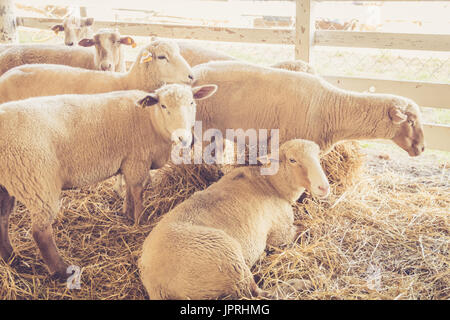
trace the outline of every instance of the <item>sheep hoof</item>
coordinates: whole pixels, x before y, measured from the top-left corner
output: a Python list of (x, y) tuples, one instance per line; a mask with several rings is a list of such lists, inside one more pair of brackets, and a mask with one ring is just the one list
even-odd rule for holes
[(52, 272), (51, 271), (50, 278), (52, 280), (57, 281), (62, 283), (67, 281), (75, 272), (73, 270), (72, 273), (67, 273), (69, 265), (64, 265), (66, 266), (62, 267), (56, 271)]
[(1, 257), (4, 261), (9, 263), (9, 261), (13, 258), (14, 254), (13, 249), (8, 243), (8, 245), (0, 244), (0, 255)]

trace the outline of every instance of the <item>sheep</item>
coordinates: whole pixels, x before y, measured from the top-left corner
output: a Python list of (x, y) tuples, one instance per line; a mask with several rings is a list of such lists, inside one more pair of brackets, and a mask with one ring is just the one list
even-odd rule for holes
[[(191, 67), (197, 66), (197, 65), (213, 61), (235, 61), (237, 60), (233, 57), (224, 53), (214, 50), (205, 48), (188, 41), (176, 41), (179, 46), (181, 55), (184, 57)], [(270, 67), (283, 69), (300, 72), (305, 72), (313, 74), (317, 74), (313, 66), (306, 62), (301, 60), (286, 60), (288, 61), (283, 61), (270, 65)]]
[(34, 98), (6, 103), (0, 106), (0, 172), (0, 255), (7, 262), (13, 252), (8, 236), (8, 222), (16, 198), (30, 210), (32, 221), (32, 234), (51, 273), (61, 278), (66, 277), (67, 265), (60, 256), (52, 236), (52, 224), (58, 212), (61, 191), (102, 181), (120, 172), (124, 175), (127, 186), (123, 212), (137, 223), (143, 210), (142, 200), (143, 182), (147, 178), (148, 168), (161, 168), (170, 157), (171, 143), (190, 145), (192, 138), (191, 130), (195, 119), (195, 99), (207, 98), (216, 91), (216, 86), (211, 85), (192, 88), (186, 85), (173, 84), (164, 86), (152, 93), (135, 90), (122, 91), (91, 95), (66, 95)]
[(269, 160), (279, 162), (279, 171), (272, 175), (261, 175), (258, 166), (236, 168), (208, 188), (198, 192), (166, 214), (149, 234), (143, 244), (141, 256), (138, 262), (141, 279), (151, 299), (213, 299), (228, 296), (233, 298), (267, 296), (256, 284), (252, 276), (250, 269), (264, 252), (267, 245), (280, 246), (292, 243), (297, 236), (292, 205), (306, 189), (318, 197), (326, 197), (329, 193), (329, 183), (320, 165), (318, 145), (310, 141), (296, 139), (284, 143), (279, 150), (279, 157)]
[(95, 64), (98, 70), (111, 71), (126, 72), (125, 58), (122, 45), (130, 45), (134, 48), (137, 45), (131, 37), (121, 37), (120, 33), (116, 30), (115, 31), (108, 29), (100, 29), (91, 39), (82, 39), (79, 43), (80, 46), (87, 47), (95, 46), (95, 54), (94, 58)]
[(62, 31), (64, 31), (64, 43), (68, 46), (72, 46), (78, 43), (81, 39), (86, 38), (91, 38), (93, 33), (92, 26), (94, 22), (94, 18), (81, 18), (77, 16), (73, 15), (69, 15), (63, 19), (62, 24), (53, 25), (51, 29), (57, 34)]
[(211, 128), (218, 129), (225, 137), (225, 130), (241, 128), (245, 130), (252, 128), (279, 129), (279, 143), (295, 138), (300, 138), (314, 141), (319, 145), (325, 154), (338, 142), (347, 140), (378, 139), (389, 139), (413, 156), (419, 156), (425, 149), (421, 113), (417, 104), (410, 99), (394, 95), (361, 93), (341, 89), (332, 85), (320, 77), (302, 72), (296, 72), (264, 67), (233, 61), (224, 61), (220, 62), (211, 62), (194, 67), (195, 84), (214, 83), (220, 87), (214, 97), (198, 104), (197, 118), (202, 121), (204, 131)]
[(179, 45), (181, 55), (184, 57), (191, 67), (212, 61), (222, 61), (235, 60), (235, 58), (231, 56), (221, 52), (203, 47), (195, 44), (190, 41), (181, 41), (179, 40), (175, 42)]
[(192, 70), (179, 52), (178, 46), (170, 40), (155, 40), (142, 49), (131, 69), (126, 73), (115, 73), (89, 70), (60, 65), (44, 64), (25, 65), (11, 69), (0, 77), (0, 103), (32, 97), (65, 94), (76, 94), (99, 93), (114, 91), (134, 89), (146, 91), (152, 91), (165, 83), (178, 83), (191, 84), (193, 80)]
[(79, 47), (72, 47), (53, 45), (20, 45), (8, 46), (7, 50), (0, 52), (0, 75), (17, 66), (28, 64), (58, 64), (94, 70), (126, 72), (123, 50), (121, 44), (135, 46), (134, 40), (130, 37), (121, 37), (118, 32), (107, 29), (102, 29), (94, 35), (93, 39), (84, 39), (80, 41), (82, 46), (96, 45), (93, 53), (92, 50)]

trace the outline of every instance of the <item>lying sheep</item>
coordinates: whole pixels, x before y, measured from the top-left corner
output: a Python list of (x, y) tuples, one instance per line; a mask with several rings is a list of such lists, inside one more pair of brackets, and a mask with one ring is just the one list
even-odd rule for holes
[(122, 45), (130, 45), (135, 46), (134, 40), (130, 37), (121, 37), (117, 31), (106, 29), (102, 29), (94, 35), (93, 39), (84, 39), (80, 41), (81, 45), (85, 47), (95, 45), (95, 51), (78, 47), (72, 47), (53, 45), (9, 45), (8, 48), (0, 53), (0, 75), (15, 67), (27, 64), (57, 64), (94, 70), (126, 72)]
[(420, 108), (411, 100), (403, 97), (387, 94), (365, 94), (340, 89), (332, 85), (320, 77), (301, 72), (294, 72), (231, 61), (215, 62), (199, 65), (193, 68), (196, 84), (215, 83), (219, 88), (214, 97), (198, 105), (197, 119), (202, 121), (203, 130), (214, 128), (220, 130), (225, 138), (225, 129), (267, 129), (278, 128), (280, 143), (295, 138), (300, 138), (315, 141), (326, 154), (337, 142), (348, 140), (390, 139), (412, 156), (420, 155), (424, 150), (424, 139)]
[(62, 24), (54, 25), (51, 29), (57, 34), (60, 32), (64, 31), (64, 43), (68, 46), (72, 46), (78, 43), (82, 39), (87, 38), (91, 38), (93, 33), (92, 27), (94, 20), (93, 18), (81, 18), (77, 16), (73, 15), (69, 15), (63, 19)]
[(131, 69), (126, 73), (114, 73), (88, 70), (60, 65), (40, 64), (20, 66), (12, 69), (0, 76), (0, 103), (32, 97), (65, 94), (76, 94), (99, 93), (114, 91), (135, 89), (147, 91), (152, 91), (166, 83), (180, 83), (191, 84), (193, 80), (192, 70), (179, 52), (178, 46), (173, 41), (157, 39), (142, 49)]
[(67, 265), (58, 253), (52, 234), (52, 224), (59, 210), (61, 191), (91, 184), (104, 180), (118, 173), (122, 173), (127, 184), (126, 196), (124, 202), (124, 213), (138, 222), (143, 209), (142, 200), (143, 182), (147, 177), (149, 168), (161, 168), (170, 157), (171, 142), (190, 145), (192, 138), (191, 130), (195, 119), (195, 99), (205, 98), (214, 93), (216, 86), (212, 85), (192, 88), (184, 85), (173, 84), (164, 86), (153, 93), (134, 90), (91, 95), (68, 95), (34, 98), (7, 103), (0, 106), (0, 175), (0, 255), (6, 262), (12, 254), (12, 249), (8, 236), (8, 221), (16, 198), (28, 208), (32, 216), (32, 234), (50, 271), (60, 277), (66, 277)]
[(95, 51), (94, 60), (97, 70), (110, 71), (126, 72), (125, 58), (122, 45), (130, 45), (134, 48), (137, 45), (131, 37), (121, 37), (120, 32), (107, 29), (101, 29), (90, 39), (85, 38), (80, 41), (79, 46), (88, 47), (95, 46)]
[(266, 295), (256, 285), (250, 270), (253, 265), (263, 253), (267, 245), (280, 246), (291, 243), (297, 236), (292, 205), (306, 189), (318, 197), (326, 197), (329, 192), (329, 184), (319, 162), (319, 148), (314, 142), (297, 139), (286, 142), (279, 149), (279, 159), (271, 159), (279, 162), (279, 171), (273, 175), (261, 175), (259, 167), (243, 167), (235, 169), (207, 189), (196, 193), (164, 216), (145, 240), (139, 266), (142, 281), (151, 299), (212, 299), (228, 296), (235, 298)]

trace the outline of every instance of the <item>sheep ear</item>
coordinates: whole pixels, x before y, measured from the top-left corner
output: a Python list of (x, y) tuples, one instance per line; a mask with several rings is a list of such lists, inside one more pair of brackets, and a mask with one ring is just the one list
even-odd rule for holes
[(79, 45), (85, 47), (90, 47), (94, 45), (95, 45), (95, 41), (93, 39), (89, 39), (85, 38), (85, 39), (80, 40), (78, 44)]
[(392, 107), (389, 111), (389, 116), (391, 120), (394, 124), (400, 124), (406, 121), (407, 119), (407, 115), (398, 108), (396, 107)]
[(129, 37), (121, 37), (120, 39), (120, 43), (126, 45), (131, 45), (133, 49), (134, 48), (136, 47), (136, 44), (133, 38)]
[(142, 54), (140, 61), (141, 64), (149, 62), (153, 60), (153, 56), (152, 53), (147, 50), (145, 50)]
[(275, 162), (279, 163), (280, 161), (279, 159), (274, 156), (270, 155), (272, 154), (267, 154), (265, 155), (259, 156), (257, 159), (258, 164), (263, 165), (269, 164)]
[(54, 34), (58, 34), (58, 32), (63, 31), (64, 31), (64, 26), (62, 25), (55, 25), (50, 29), (52, 30), (56, 33)]
[(159, 101), (158, 96), (155, 94), (150, 93), (145, 97), (144, 98), (137, 101), (136, 106), (144, 108), (152, 106), (158, 103)]
[(207, 85), (199, 86), (192, 88), (192, 91), (194, 99), (199, 100), (205, 99), (210, 97), (217, 91), (218, 87), (218, 86), (214, 84), (211, 84)]
[(88, 26), (92, 26), (94, 22), (94, 18), (90, 17), (91, 18), (85, 18), (81, 19), (81, 26), (83, 27)]

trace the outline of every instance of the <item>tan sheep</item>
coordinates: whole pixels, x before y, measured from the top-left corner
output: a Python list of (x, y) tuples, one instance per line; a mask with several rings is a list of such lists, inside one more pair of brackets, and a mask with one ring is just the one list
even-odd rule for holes
[[(233, 57), (224, 53), (197, 45), (189, 41), (176, 41), (180, 48), (180, 54), (184, 57), (191, 67), (201, 64), (213, 61), (235, 61), (237, 60)], [(313, 66), (308, 63), (304, 61), (300, 60), (286, 60), (270, 65), (270, 67), (300, 72), (305, 72), (313, 74), (317, 74)]]
[(57, 64), (94, 70), (126, 72), (122, 45), (135, 45), (134, 40), (130, 37), (121, 37), (117, 31), (107, 29), (103, 29), (98, 31), (92, 39), (84, 39), (80, 41), (82, 46), (88, 46), (95, 45), (95, 50), (73, 47), (54, 45), (8, 45), (8, 48), (0, 53), (0, 75), (15, 67), (27, 64)]
[(181, 55), (184, 57), (191, 67), (212, 61), (224, 61), (235, 60), (235, 58), (231, 56), (221, 52), (203, 47), (194, 43), (191, 41), (181, 40), (176, 41), (179, 47)]
[(65, 45), (70, 46), (76, 45), (82, 39), (87, 38), (91, 38), (93, 33), (92, 26), (94, 22), (94, 18), (81, 18), (77, 16), (73, 15), (69, 15), (63, 19), (62, 24), (54, 25), (51, 29), (57, 34), (60, 32), (64, 31), (64, 41)]
[(265, 295), (257, 286), (251, 273), (250, 269), (263, 253), (267, 245), (280, 246), (292, 243), (297, 235), (294, 219), (292, 204), (307, 189), (316, 196), (325, 197), (329, 192), (329, 184), (319, 162), (319, 146), (312, 142), (298, 139), (285, 142), (279, 149), (279, 159), (270, 159), (279, 162), (279, 171), (273, 175), (260, 175), (260, 167), (243, 167), (235, 169), (205, 190), (196, 193), (164, 216), (145, 240), (139, 264), (141, 279), (151, 299), (212, 299), (228, 296), (235, 298)]
[(76, 94), (99, 93), (114, 91), (135, 89), (147, 91), (152, 91), (166, 83), (180, 83), (191, 84), (193, 80), (192, 70), (179, 52), (179, 47), (171, 40), (155, 40), (142, 49), (131, 69), (126, 73), (115, 73), (89, 70), (60, 65), (42, 64), (19, 66), (8, 71), (0, 77), (0, 103), (32, 97), (65, 94)]
[(332, 85), (320, 77), (301, 72), (293, 72), (232, 61), (212, 62), (193, 67), (196, 84), (215, 83), (219, 88), (214, 97), (198, 104), (197, 120), (202, 120), (203, 130), (214, 128), (220, 130), (225, 137), (225, 129), (269, 129), (274, 128), (279, 129), (280, 143), (296, 138), (308, 139), (316, 142), (324, 152), (328, 152), (337, 142), (348, 140), (377, 139), (390, 139), (412, 156), (420, 155), (424, 150), (424, 136), (419, 107), (411, 100), (403, 97), (387, 94), (365, 94), (340, 89)]
[(205, 98), (214, 93), (217, 87), (212, 85), (193, 88), (185, 85), (174, 84), (164, 86), (152, 93), (134, 90), (114, 92), (94, 95), (68, 95), (34, 98), (6, 103), (0, 106), (0, 175), (0, 255), (6, 262), (12, 254), (12, 249), (8, 236), (8, 221), (16, 198), (28, 208), (32, 216), (32, 230), (33, 236), (51, 273), (65, 278), (67, 266), (59, 254), (52, 235), (52, 224), (59, 210), (61, 191), (98, 182), (120, 173), (124, 176), (127, 186), (124, 208), (124, 212), (137, 223), (143, 210), (142, 199), (143, 183), (148, 175), (148, 168), (161, 168), (169, 158), (172, 142), (190, 146), (195, 116), (195, 99)]

